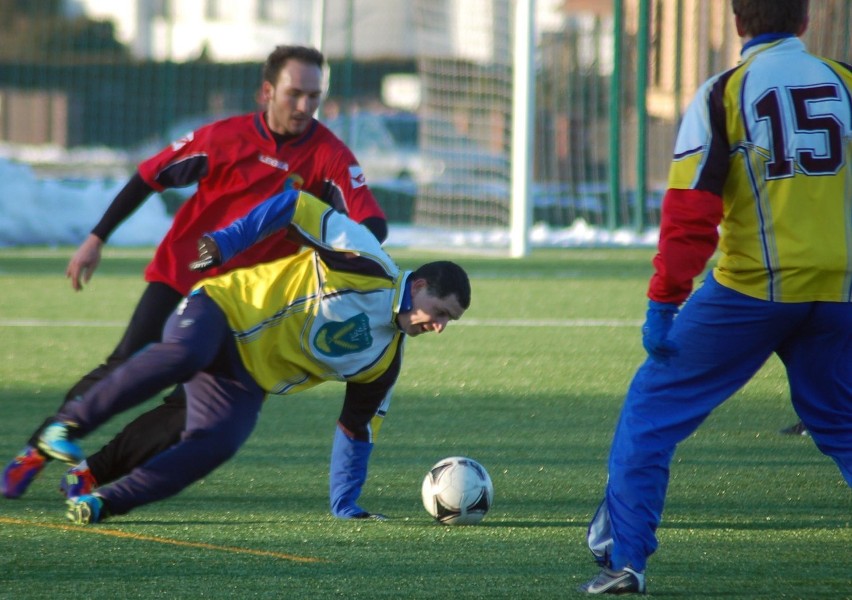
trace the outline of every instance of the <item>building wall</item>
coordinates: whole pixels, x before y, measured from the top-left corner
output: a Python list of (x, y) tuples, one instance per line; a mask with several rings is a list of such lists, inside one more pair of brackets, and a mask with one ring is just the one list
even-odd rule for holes
[[(122, 0), (66, 0), (93, 18), (113, 21), (120, 41), (131, 47), (136, 58), (181, 61), (197, 59), (203, 52), (210, 60), (226, 62), (263, 59), (276, 44), (309, 44), (321, 47), (328, 58), (344, 58), (350, 54), (355, 60), (411, 59), (431, 48), (418, 43), (415, 24), (415, 0)], [(494, 10), (495, 0), (433, 0), (438, 9), (452, 14), (446, 44), (431, 47), (434, 52), (465, 52), (482, 51), (482, 41), (467, 35), (470, 18), (481, 18)], [(564, 13), (563, 0), (536, 0), (538, 28), (551, 30), (561, 25)], [(571, 0), (580, 4), (579, 9), (608, 4), (610, 0)]]
[[(682, 112), (700, 84), (712, 75), (735, 65), (738, 59), (740, 46), (729, 3), (716, 0), (653, 0), (649, 3), (650, 13), (648, 17), (650, 44), (648, 83), (648, 112), (651, 117), (676, 120)], [(638, 36), (640, 0), (628, 0), (625, 4), (625, 23), (627, 31)]]
[[(315, 1), (309, 0), (126, 0), (122, 3), (111, 0), (75, 0), (90, 17), (113, 21), (120, 41), (131, 47), (134, 55), (141, 59), (181, 61), (194, 60), (203, 55), (210, 60), (222, 62), (234, 62), (262, 60), (275, 45), (288, 43), (311, 44), (318, 34), (313, 27)], [(325, 0), (330, 4), (339, 0)]]

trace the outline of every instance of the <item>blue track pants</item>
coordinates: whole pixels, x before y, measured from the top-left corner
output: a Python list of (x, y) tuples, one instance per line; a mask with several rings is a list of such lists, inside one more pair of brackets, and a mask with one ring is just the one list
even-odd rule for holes
[[(773, 353), (777, 353), (787, 370), (793, 406), (822, 452), (834, 459), (847, 483), (852, 487), (852, 303), (776, 303), (750, 298), (718, 284), (712, 277), (686, 302), (673, 324), (670, 337), (680, 349), (678, 355), (665, 365), (648, 359), (638, 370), (629, 388), (611, 446), (605, 501), (590, 528), (590, 546), (599, 545), (596, 555), (606, 554), (616, 570), (628, 565), (643, 571), (648, 557), (657, 548), (656, 530), (662, 514), (669, 477), (669, 467), (677, 444), (692, 434), (713, 410), (747, 383)], [(596, 535), (612, 539), (606, 544), (592, 538)]]

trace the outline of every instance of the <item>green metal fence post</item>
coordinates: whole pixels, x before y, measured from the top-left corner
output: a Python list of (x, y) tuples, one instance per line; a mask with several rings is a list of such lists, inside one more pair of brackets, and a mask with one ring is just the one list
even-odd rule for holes
[(637, 97), (636, 102), (637, 126), (635, 212), (634, 219), (636, 231), (642, 231), (645, 226), (646, 217), (647, 193), (647, 93), (649, 53), (649, 21), (650, 15), (649, 0), (640, 0), (637, 46), (637, 58), (636, 81)]
[(609, 122), (609, 169), (608, 176), (609, 190), (606, 222), (608, 230), (614, 230), (617, 225), (617, 213), (619, 205), (621, 187), (620, 176), (621, 117), (621, 101), (622, 41), (624, 33), (623, 20), (624, 0), (615, 0), (613, 8), (614, 12), (613, 33), (614, 40), (613, 53), (613, 66), (610, 83)]

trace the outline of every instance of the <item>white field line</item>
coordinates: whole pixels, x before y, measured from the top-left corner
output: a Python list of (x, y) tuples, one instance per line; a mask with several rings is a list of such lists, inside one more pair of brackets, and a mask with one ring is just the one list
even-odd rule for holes
[[(642, 322), (638, 320), (622, 319), (463, 319), (455, 326), (484, 327), (512, 327), (531, 328), (535, 327), (558, 328), (615, 327), (636, 327), (641, 326)], [(127, 325), (127, 321), (71, 320), (24, 319), (0, 319), (0, 327), (47, 327), (70, 328), (78, 327), (97, 328), (123, 327)]]
[(89, 328), (94, 327), (123, 327), (127, 325), (127, 321), (107, 321), (89, 320), (85, 321), (81, 320), (58, 320), (30, 319), (25, 318), (21, 319), (0, 319), (0, 327), (57, 327), (61, 328), (66, 327), (85, 327)]
[(494, 327), (543, 327), (552, 328), (557, 327), (572, 328), (595, 327), (637, 327), (642, 325), (642, 321), (627, 319), (463, 319), (453, 326)]

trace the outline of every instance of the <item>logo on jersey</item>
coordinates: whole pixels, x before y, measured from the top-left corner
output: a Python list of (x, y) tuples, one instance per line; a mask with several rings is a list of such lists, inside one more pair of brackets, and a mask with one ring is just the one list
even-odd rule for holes
[(288, 176), (284, 182), (283, 191), (298, 190), (302, 190), (304, 183), (304, 179), (297, 173), (293, 173)]
[(365, 185), (366, 185), (366, 179), (361, 167), (357, 165), (351, 165), (349, 168), (351, 183), (353, 189), (356, 189)]
[(176, 152), (194, 140), (194, 132), (192, 131), (183, 136), (177, 140), (171, 143), (171, 151)]
[(318, 331), (314, 339), (314, 346), (325, 356), (338, 357), (358, 352), (369, 348), (373, 342), (368, 317), (362, 313), (342, 322), (329, 322), (322, 326)]
[(258, 156), (258, 160), (263, 163), (273, 167), (284, 171), (289, 170), (289, 166), (287, 162), (280, 161), (274, 157), (266, 155), (261, 154)]

